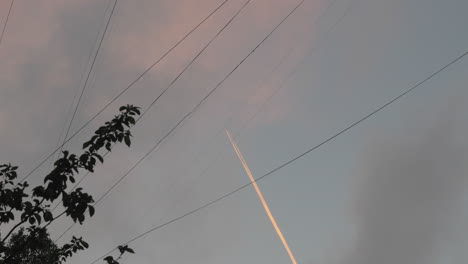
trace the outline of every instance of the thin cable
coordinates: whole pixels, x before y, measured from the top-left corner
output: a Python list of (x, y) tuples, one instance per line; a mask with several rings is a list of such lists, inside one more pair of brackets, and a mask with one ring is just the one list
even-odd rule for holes
[(3, 40), (4, 36), (8, 23), (9, 19), (12, 9), (15, 0), (11, 0), (11, 1), (5, 22), (3, 26), (2, 31), (0, 37), (0, 47)]
[[(56, 148), (60, 148), (61, 147), (60, 142), (62, 138), (63, 133), (65, 130), (67, 122), (65, 122), (61, 132), (61, 135), (57, 142), (56, 147)], [(96, 50), (100, 48), (100, 45), (98, 48), (99, 31), (98, 33), (95, 42), (93, 46), (93, 51), (97, 46)], [(105, 11), (104, 14), (107, 14), (110, 8), (112, 0), (109, 0)], [(86, 70), (86, 68), (85, 68), (80, 77), (80, 84), (84, 78)], [(59, 202), (53, 207), (52, 211), (53, 213), (60, 204), (60, 202)], [(70, 113), (71, 114), (72, 105), (71, 105), (67, 114), (68, 117)], [(82, 178), (72, 189), (71, 191), (73, 191), (76, 187), (82, 180)], [(78, 93), (75, 93), (75, 95), (73, 98), (72, 102), (74, 102), (76, 97), (78, 96)], [(88, 58), (88, 62), (89, 61), (91, 60), (92, 52), (91, 52)], [(49, 167), (47, 171), (49, 171), (53, 160), (50, 161)], [(106, 26), (107, 27), (103, 30), (105, 35), (105, 33), (106, 33), (108, 22)], [(56, 159), (58, 159), (60, 152), (59, 152)], [(86, 78), (89, 78), (89, 74), (91, 71), (91, 69), (89, 73), (88, 71), (88, 77)], [(66, 136), (62, 139), (66, 140)], [(110, 16), (107, 21), (107, 23), (110, 19)], [(103, 26), (101, 25), (100, 29)], [(89, 68), (92, 69), (92, 66)], [(115, 4), (114, 2), (114, 6), (115, 8)], [(78, 108), (78, 103), (77, 106)]]
[[(258, 48), (271, 36), (273, 32), (281, 26), (288, 17), (292, 14), (303, 4), (305, 0), (302, 0), (297, 4), (293, 10), (289, 12), (287, 16), (282, 19), (269, 33), (266, 37), (261, 40), (254, 48), (217, 84), (201, 101), (189, 112), (163, 137), (142, 157), (113, 185), (96, 201), (95, 205), (98, 205), (115, 187), (119, 185), (121, 181), (127, 177), (138, 165), (160, 145), (162, 141), (170, 135), (189, 117), (195, 112), (199, 109), (199, 108), (207, 99), (219, 87), (245, 62), (247, 58), (251, 56), (255, 51)], [(58, 239), (64, 236), (65, 232), (60, 235)]]
[(74, 224), (73, 224), (69, 226), (59, 237), (54, 240), (54, 244), (55, 243), (63, 237), (63, 235), (64, 235), (74, 227)]
[[(220, 152), (219, 152), (214, 156), (218, 158), (211, 161), (208, 165), (208, 166), (204, 167), (201, 171), (195, 178), (199, 178), (204, 175), (219, 158), (220, 156)], [(275, 73), (277, 69), (283, 62), (289, 56), (293, 50), (294, 49), (290, 49), (284, 56), (282, 56), (279, 62), (274, 68), (274, 69), (267, 74), (268, 77), (274, 73)], [(219, 136), (224, 130), (226, 126), (227, 122), (226, 122), (222, 128), (212, 137), (213, 140)], [(139, 218), (142, 218), (140, 219), (146, 218), (146, 217), (151, 211), (154, 207), (149, 210), (146, 210), (146, 214)], [(263, 84), (267, 81), (267, 78), (265, 77), (260, 83), (262, 84), (257, 86), (262, 88)], [(175, 182), (173, 182), (168, 188), (168, 189), (172, 189), (172, 188), (175, 184)], [(193, 155), (193, 157), (197, 157), (201, 154), (199, 153), (195, 154), (197, 155)], [(181, 199), (177, 199), (176, 203), (180, 202)], [(255, 89), (253, 90), (259, 90), (257, 89), (259, 88)], [(258, 110), (257, 113), (259, 112)]]
[[(66, 118), (60, 133), (60, 137), (58, 139), (56, 145), (55, 143), (55, 148), (59, 148), (61, 147), (60, 143), (64, 134), (65, 130), (67, 127), (68, 120), (73, 108), (73, 103), (68, 107), (67, 115), (66, 113)], [(88, 57), (87, 62), (91, 61), (92, 53), (92, 52), (97, 46), (98, 41), (99, 37), (99, 32), (97, 32), (95, 41), (92, 47), (92, 49)], [(49, 171), (51, 166), (53, 162), (59, 158), (60, 154), (60, 152), (59, 151), (56, 158), (51, 159), (47, 171)], [(86, 72), (87, 66), (82, 72), (80, 78), (79, 77), (80, 82), (79, 83), (81, 84), (84, 78)], [(104, 14), (105, 15), (107, 14), (110, 8), (112, 0), (109, 0), (105, 11)], [(75, 93), (71, 102), (75, 102), (76, 97), (78, 96), (78, 92), (75, 92)], [(67, 132), (67, 135), (62, 139), (65, 140), (68, 134)], [(103, 23), (99, 28), (101, 28), (104, 23), (104, 20)], [(77, 108), (79, 104), (78, 102), (77, 106)]]
[[(268, 103), (280, 90), (284, 88), (285, 82), (291, 78), (291, 77), (299, 67), (296, 65), (294, 70), (290, 71), (281, 83), (267, 98), (246, 120), (243, 124), (240, 129), (234, 136), (235, 139), (246, 127), (260, 112)], [(254, 90), (258, 90), (259, 88), (264, 86), (270, 76), (277, 72), (277, 71), (283, 63), (298, 47), (291, 48), (280, 58), (277, 64), (273, 67), (271, 71), (267, 73)], [(204, 167), (201, 171), (195, 178), (197, 179), (204, 175), (220, 158), (221, 150), (215, 156), (216, 158), (210, 161), (208, 165)], [(338, 0), (331, 0), (330, 2), (320, 15), (314, 21), (312, 27), (318, 23), (321, 19), (328, 11)], [(342, 20), (347, 14), (348, 8), (337, 21), (325, 32), (325, 36), (329, 34)], [(224, 125), (212, 138), (216, 138), (225, 131), (227, 122), (225, 122)], [(151, 209), (150, 210), (146, 210), (146, 214), (139, 218), (141, 219), (144, 218), (150, 213)], [(309, 56), (315, 51), (317, 47), (315, 45), (314, 48), (309, 52)], [(169, 187), (170, 190), (173, 187), (175, 183), (173, 182)], [(201, 153), (197, 153), (194, 157), (198, 157)], [(305, 62), (303, 61), (299, 64), (301, 65)], [(181, 200), (179, 199), (175, 202), (177, 203)]]
[(74, 120), (81, 101), (84, 93), (86, 89), (88, 82), (95, 65), (95, 63), (101, 49), (102, 44), (107, 32), (109, 25), (114, 13), (118, 0), (115, 0), (110, 14), (105, 27), (104, 31), (102, 35), (95, 54), (93, 58), (92, 62), (83, 86), (75, 108), (70, 122), (65, 135), (63, 144), (62, 144), (60, 148), (60, 152), (62, 151), (71, 128)]
[(235, 14), (221, 29), (204, 47), (190, 62), (169, 85), (150, 105), (139, 117), (136, 121), (140, 120), (146, 113), (159, 99), (162, 95), (166, 93), (166, 92), (185, 72), (195, 61), (211, 44), (231, 23), (239, 14), (251, 1), (252, 0), (247, 0), (244, 4)]
[[(260, 112), (273, 98), (275, 95), (285, 87), (287, 81), (291, 79), (298, 69), (306, 62), (306, 58), (309, 57), (317, 51), (318, 46), (314, 46), (302, 60), (292, 71), (290, 71), (280, 84), (277, 89), (276, 88), (253, 114), (249, 116), (247, 120), (235, 134), (234, 136), (233, 136), (235, 140), (241, 132), (247, 128)], [(324, 38), (325, 37), (332, 32), (334, 28), (340, 24), (347, 15), (353, 6), (350, 3), (348, 6), (336, 22), (332, 26), (328, 28), (324, 34)], [(220, 152), (214, 156), (218, 157), (210, 163), (202, 172), (199, 176), (200, 177), (210, 169), (219, 159), (221, 157)], [(320, 17), (324, 15), (328, 9), (330, 9), (337, 1), (333, 0), (330, 4), (320, 16), (314, 23), (315, 24), (319, 21)], [(270, 74), (274, 73), (281, 65), (283, 63), (280, 61), (275, 67)], [(216, 137), (220, 134), (224, 132), (225, 128), (221, 128), (218, 132)]]
[(174, 127), (159, 140), (157, 142), (144, 156), (139, 159), (137, 163), (132, 166), (130, 170), (129, 170), (109, 189), (96, 201), (95, 205), (99, 204), (122, 180), (128, 176), (130, 172), (131, 172), (149, 155), (170, 135), (188, 118), (195, 112), (196, 112), (203, 103), (233, 74), (239, 66), (243, 64), (248, 57), (253, 54), (256, 49), (263, 44), (265, 40), (269, 38), (274, 31), (299, 7), (305, 0), (302, 0), (299, 5), (288, 14), (266, 37), (250, 52), (243, 59), (207, 94), (205, 96), (199, 103), (178, 122)]
[[(467, 55), (468, 55), (468, 51), (453, 60), (412, 87), (362, 118), (348, 126), (342, 130), (306, 151), (283, 164), (277, 167), (253, 181), (246, 184), (214, 200), (187, 213), (162, 224), (150, 229), (147, 231), (123, 243), (123, 245), (127, 245), (144, 236), (154, 231), (186, 217), (199, 211), (240, 191), (248, 186), (252, 185), (253, 182), (257, 182), (285, 167), (320, 147), (351, 129), (360, 123), (371, 117), (396, 101), (402, 98), (416, 89), (426, 82), (428, 81)], [(92, 262), (91, 264), (95, 263), (104, 257), (116, 250), (116, 247), (105, 254), (101, 257)]]
[[(184, 68), (171, 82), (152, 102), (142, 113), (136, 120), (136, 125), (138, 122), (154, 105), (172, 86), (189, 68), (196, 60), (199, 56), (203, 54), (204, 52), (211, 44), (232, 22), (245, 8), (252, 0), (247, 0), (242, 6), (222, 28), (218, 31), (216, 35), (211, 38), (210, 40)], [(152, 149), (141, 158), (129, 171), (112, 186), (96, 203), (97, 204), (111, 191), (136, 167), (137, 167), (139, 163), (143, 161), (152, 151), (159, 146), (161, 142), (175, 130), (187, 117), (191, 113), (189, 113), (174, 127), (163, 137), (154, 145)], [(78, 183), (74, 186), (72, 190), (76, 188), (90, 173), (88, 172), (82, 177)], [(58, 204), (52, 209), (54, 210), (57, 208)], [(105, 152), (104, 156), (108, 154), (110, 152)], [(135, 125), (131, 127), (133, 129)]]
[[(256, 117), (260, 112), (272, 99), (278, 92), (284, 88), (286, 83), (296, 72), (305, 61), (305, 57), (292, 71), (290, 71), (280, 84), (267, 98), (246, 120), (242, 125), (240, 129), (235, 133), (234, 138), (236, 138)], [(279, 61), (265, 77), (268, 76), (272, 75), (276, 72), (286, 59), (297, 47), (295, 49), (291, 48), (288, 52), (283, 55)], [(216, 158), (210, 161), (209, 164), (202, 169), (201, 173), (198, 174), (196, 178), (199, 178), (205, 174), (215, 164), (219, 161), (221, 152), (220, 150), (215, 156)], [(348, 6), (348, 7), (338, 20), (325, 32), (324, 37), (326, 37), (344, 18), (348, 13), (350, 9), (351, 5)], [(316, 19), (313, 25), (317, 24), (322, 16), (338, 1), (332, 0), (329, 5), (325, 8), (324, 12)], [(216, 134), (213, 138), (217, 138), (219, 135), (224, 133), (226, 126), (224, 125)], [(318, 47), (314, 45), (314, 48), (310, 51), (306, 57), (310, 56), (316, 51)], [(260, 82), (261, 84), (257, 87), (262, 87), (267, 80), (267, 78), (265, 78)], [(194, 156), (198, 156), (198, 154)]]
[(167, 56), (171, 52), (178, 46), (190, 35), (215, 13), (230, 0), (225, 0), (204, 19), (196, 26), (191, 30), (183, 37), (173, 46), (141, 74), (133, 81), (123, 90), (101, 109), (90, 119), (74, 133), (67, 139), (66, 139), (62, 145), (57, 148), (35, 167), (24, 177), (19, 181), (22, 182), (28, 178), (51, 157), (58, 151), (60, 150), (62, 146), (68, 142), (80, 132), (94, 120), (98, 116), (114, 102), (128, 90), (155, 66)]

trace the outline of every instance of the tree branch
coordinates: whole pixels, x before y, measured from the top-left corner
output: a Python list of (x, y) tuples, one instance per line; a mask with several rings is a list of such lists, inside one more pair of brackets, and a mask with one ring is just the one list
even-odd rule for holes
[(11, 235), (14, 230), (26, 222), (26, 220), (23, 220), (21, 221), (12, 228), (6, 236), (2, 239), (2, 243), (4, 243), (9, 236)]

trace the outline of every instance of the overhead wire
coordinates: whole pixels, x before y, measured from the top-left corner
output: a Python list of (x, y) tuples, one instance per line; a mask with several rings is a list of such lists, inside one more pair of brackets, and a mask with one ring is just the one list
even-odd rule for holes
[[(287, 81), (291, 79), (296, 72), (305, 62), (307, 57), (309, 57), (314, 54), (318, 47), (315, 45), (295, 68), (294, 70), (290, 71), (280, 84), (277, 89), (275, 89), (255, 112), (247, 118), (247, 120), (241, 127), (233, 136), (235, 140), (243, 130), (247, 128), (249, 124), (253, 121), (260, 112), (272, 99), (275, 95), (285, 87)], [(328, 28), (324, 34), (324, 38), (331, 32), (332, 32), (335, 27), (342, 22), (352, 8), (354, 6), (350, 4), (348, 6), (339, 18), (333, 25)], [(204, 168), (202, 172), (199, 176), (200, 177), (210, 169), (219, 159), (221, 157), (220, 152), (214, 156), (218, 157), (212, 161), (208, 166)], [(329, 9), (338, 1), (334, 0), (326, 7), (324, 12), (320, 16), (314, 23), (319, 21), (320, 17), (324, 15), (328, 9)], [(283, 58), (280, 61), (271, 72), (270, 75), (277, 70), (281, 66)], [(217, 136), (225, 133), (225, 126), (217, 132)], [(347, 0), (351, 2), (353, 0)]]
[(96, 51), (93, 58), (91, 65), (87, 74), (87, 76), (83, 85), (81, 91), (78, 101), (74, 110), (72, 117), (65, 134), (64, 141), (61, 145), (59, 153), (60, 152), (61, 152), (66, 143), (66, 140), (68, 136), (72, 126), (82, 99), (92, 72), (94, 68), (96, 61), (97, 58), (100, 52), (102, 44), (107, 32), (109, 25), (114, 13), (118, 0), (115, 0), (113, 5), (109, 16), (105, 26), (104, 31), (101, 37)]
[[(137, 125), (138, 122), (154, 105), (172, 86), (190, 67), (205, 51), (219, 36), (245, 8), (252, 0), (247, 0), (235, 14), (231, 18), (204, 46), (171, 82), (151, 103), (142, 113), (136, 120)], [(164, 136), (158, 142), (151, 150), (134, 165), (128, 173), (138, 166), (154, 149), (158, 147), (160, 143), (176, 129), (184, 119), (183, 119)], [(128, 175), (125, 175), (108, 190), (101, 198), (96, 201), (96, 205), (111, 191)], [(87, 172), (74, 186), (72, 189), (73, 190), (91, 173)], [(56, 204), (53, 209), (54, 211), (58, 206), (59, 204)], [(104, 157), (110, 152), (108, 151), (102, 156)], [(134, 127), (132, 125), (132, 130)]]
[(196, 59), (200, 57), (204, 52), (221, 33), (228, 27), (231, 23), (244, 9), (251, 1), (252, 0), (247, 0), (228, 22), (220, 29), (217, 33), (197, 54), (184, 68), (177, 76), (177, 77), (173, 79), (166, 89), (157, 97), (152, 102), (146, 109), (138, 118), (136, 121), (140, 120), (151, 108), (161, 97), (161, 96), (167, 92), (170, 87), (188, 70), (196, 60)]
[[(315, 46), (312, 50), (308, 52), (308, 55), (304, 56), (303, 60), (286, 76), (278, 87), (268, 97), (257, 109), (252, 115), (250, 115), (241, 127), (235, 134), (233, 137), (236, 139), (239, 134), (252, 122), (264, 107), (268, 104), (277, 93), (284, 88), (287, 81), (294, 75), (296, 71), (305, 61), (306, 57), (308, 57), (316, 51), (317, 47)], [(325, 32), (325, 36), (329, 34), (343, 19), (348, 13), (352, 6), (350, 4), (347, 9), (343, 13), (337, 21)], [(197, 178), (205, 174), (220, 158), (220, 151), (215, 156), (216, 158), (209, 163), (202, 171)], [(272, 70), (269, 74), (270, 75), (276, 72), (288, 55), (286, 55), (281, 58), (279, 62)], [(324, 15), (337, 1), (333, 0), (326, 8), (324, 12), (320, 16), (314, 23), (315, 24), (319, 21), (320, 17)], [(226, 128), (222, 127), (216, 134), (215, 138), (221, 134), (224, 134)], [(293, 52), (292, 49), (289, 53)], [(262, 83), (265, 81), (263, 79)]]
[[(183, 75), (196, 60), (211, 44), (233, 21), (248, 4), (252, 0), (247, 0), (241, 7), (234, 15), (217, 33), (197, 54), (184, 68), (171, 82), (165, 89), (161, 94), (159, 94), (139, 117), (136, 121), (138, 122), (149, 110), (174, 83)], [(122, 180), (127, 177), (129, 173), (135, 169), (139, 164), (159, 146), (161, 142), (171, 134), (187, 117), (187, 115), (175, 126), (150, 149), (144, 156), (140, 158), (138, 162), (132, 166), (130, 170), (125, 174), (113, 185), (95, 202), (95, 206), (101, 202), (115, 187), (119, 185)], [(89, 171), (78, 181), (72, 189), (73, 190), (89, 175)], [(56, 241), (65, 235), (74, 225), (73, 223), (69, 228), (58, 237)], [(53, 211), (58, 207), (59, 203), (53, 207)], [(106, 152), (103, 156), (105, 157), (109, 152)]]
[[(404, 97), (449, 67), (468, 55), (468, 50), (453, 60), (404, 92), (395, 97), (383, 105), (379, 107), (360, 119), (349, 125), (343, 129), (329, 137), (320, 143), (314, 146), (284, 163), (276, 167), (265, 174), (246, 184), (197, 208), (171, 220), (152, 228), (137, 236), (121, 244), (123, 245), (127, 245), (145, 236), (150, 233), (195, 213), (220, 201), (232, 195), (253, 184), (253, 182), (257, 182), (294, 162), (338, 137), (379, 112), (400, 99)], [(117, 249), (116, 247), (91, 263), (94, 264)]]
[[(234, 136), (235, 139), (246, 127), (260, 112), (268, 103), (284, 86), (287, 80), (289, 80), (291, 77), (300, 66), (295, 66), (295, 69), (289, 72), (278, 87), (278, 88), (273, 90), (259, 107), (248, 117), (239, 130)], [(282, 65), (294, 52), (299, 46), (288, 48), (287, 50), (280, 58), (274, 67), (267, 73), (254, 90), (255, 91), (264, 86), (267, 81), (273, 74), (277, 72)], [(199, 178), (209, 171), (214, 164), (218, 162), (221, 157), (221, 150), (214, 155), (216, 158), (210, 161), (208, 165), (204, 167), (201, 171), (195, 178), (195, 180)], [(331, 0), (318, 17), (314, 21), (312, 27), (318, 23), (321, 19), (328, 11), (339, 0)], [(339, 19), (330, 27), (327, 30), (324, 34), (324, 37), (330, 33), (336, 25), (340, 23), (342, 19), (346, 16), (350, 8), (347, 8), (343, 13)], [(217, 139), (219, 135), (224, 134), (226, 128), (227, 122), (225, 122), (222, 128), (217, 131), (210, 142), (213, 142), (216, 137)], [(317, 47), (315, 45), (312, 50), (308, 52), (310, 57), (310, 54), (314, 53)], [(144, 218), (150, 213), (151, 209), (146, 211), (145, 215), (139, 218)], [(175, 185), (174, 181), (168, 188), (170, 189)], [(202, 154), (198, 153), (192, 156), (198, 157)], [(303, 61), (298, 64), (303, 64), (305, 60), (303, 57)]]
[(4, 36), (9, 20), (10, 16), (15, 0), (11, 0), (7, 14), (4, 24), (2, 28), (2, 31), (0, 35), (0, 46), (1, 46)]
[(193, 109), (189, 112), (163, 137), (135, 164), (132, 168), (107, 191), (97, 200), (96, 204), (103, 200), (123, 179), (127, 177), (129, 173), (135, 169), (145, 158), (149, 155), (170, 135), (188, 118), (195, 112), (196, 112), (203, 103), (224, 83), (255, 51), (256, 49), (260, 47), (285, 20), (306, 0), (303, 0), (275, 27), (270, 31), (268, 35), (261, 40), (233, 69), (212, 89), (202, 99)]
[[(303, 4), (305, 0), (301, 0), (277, 25), (246, 55), (217, 85), (211, 89), (209, 93), (205, 95), (200, 102), (177, 123), (165, 136), (158, 140), (156, 144), (137, 161), (119, 180), (115, 183), (96, 201), (95, 205), (99, 204), (111, 191), (117, 187), (120, 183), (124, 179), (149, 155), (160, 145), (162, 141), (174, 132), (185, 120), (198, 110), (201, 105), (237, 70), (246, 60), (248, 58), (277, 30), (284, 22), (288, 18)], [(57, 240), (64, 236), (65, 232), (59, 236)]]
[[(216, 161), (218, 160), (220, 156), (219, 157), (220, 152), (219, 152), (214, 156), (218, 158), (211, 161), (208, 166), (204, 167), (201, 172), (194, 178), (199, 178), (207, 172), (215, 162)], [(275, 66), (273, 70), (268, 73), (267, 76), (269, 76), (273, 74), (277, 69), (292, 52), (291, 48), (285, 55), (281, 57), (280, 62)], [(212, 141), (220, 135), (224, 130), (224, 125), (223, 128), (216, 132), (215, 136), (212, 137)], [(144, 210), (147, 212), (144, 216), (140, 217), (140, 219), (145, 218), (150, 213), (152, 209), (148, 210)], [(168, 188), (168, 189), (172, 189), (175, 184), (175, 182), (173, 182)], [(200, 153), (196, 153), (198, 154), (193, 155), (193, 157), (199, 157)], [(266, 81), (267, 77), (261, 81), (262, 84)], [(180, 200), (180, 196), (177, 201), (178, 203)]]
[(53, 151), (27, 174), (19, 181), (22, 182), (28, 178), (38, 169), (50, 158), (57, 152), (68, 142), (78, 134), (94, 120), (122, 95), (131, 88), (145, 75), (165, 58), (197, 29), (206, 21), (211, 17), (222, 7), (230, 0), (224, 0), (220, 5), (215, 8), (212, 12), (178, 41), (168, 50), (151, 65), (147, 68), (135, 79), (124, 89), (120, 92), (85, 123), (67, 139), (65, 139), (64, 143)]
[[(63, 136), (67, 127), (67, 122), (68, 124), (69, 117), (72, 113), (73, 105), (79, 93), (78, 94), (78, 90), (74, 95), (72, 100), (72, 104), (68, 107), (68, 109), (65, 122), (64, 123), (60, 133), (60, 136), (57, 141), (55, 148), (60, 148), (60, 151), (62, 150), (63, 146), (61, 147), (60, 143), (62, 139), (62, 137), (64, 141), (68, 135), (68, 131), (64, 138)], [(92, 61), (92, 52), (95, 48), (99, 50), (100, 46), (100, 44), (98, 48), (99, 35), (98, 31), (97, 34), (95, 42), (93, 46), (93, 48), (89, 55), (88, 60), (88, 61)], [(89, 66), (91, 67), (87, 67), (82, 71), (79, 81), (80, 79), (80, 84), (83, 82), (86, 72), (88, 68), (92, 69), (93, 65)], [(112, 0), (109, 0), (106, 9), (104, 13), (106, 15), (108, 12), (110, 8)], [(54, 160), (58, 159), (60, 153), (59, 151), (57, 154), (57, 158), (52, 159), (49, 164), (48, 170), (46, 171), (49, 171), (52, 164)], [(107, 30), (107, 26), (103, 31), (104, 31), (103, 36), (104, 36)], [(76, 107), (78, 108), (81, 97), (80, 98)], [(111, 14), (108, 21), (109, 21), (112, 15), (113, 14)], [(70, 125), (73, 121), (73, 118), (70, 123)], [(90, 63), (91, 64), (95, 63), (94, 62), (94, 61)], [(91, 69), (88, 75), (88, 77), (91, 71)], [(103, 24), (105, 23), (103, 20)], [(80, 85), (77, 87), (82, 86)]]

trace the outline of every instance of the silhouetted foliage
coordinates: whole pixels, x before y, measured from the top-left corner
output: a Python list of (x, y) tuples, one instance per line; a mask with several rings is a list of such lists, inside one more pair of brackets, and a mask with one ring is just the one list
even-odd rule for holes
[[(35, 237), (33, 238), (29, 236), (29, 232), (22, 228), (18, 232), (13, 234), (7, 244), (6, 248), (14, 252), (19, 252), (11, 258), (11, 263), (22, 264), (45, 264), (56, 263), (59, 259), (60, 254), (60, 250), (58, 246), (50, 239), (49, 235), (45, 229), (40, 229), (35, 232)], [(22, 248), (28, 240), (31, 240), (27, 248), (23, 249)]]
[(121, 258), (126, 252), (134, 254), (134, 251), (126, 245), (124, 246), (119, 246), (118, 249), (120, 254), (118, 258), (116, 259), (113, 258), (115, 257), (109, 256), (105, 257), (104, 260), (108, 264), (121, 264), (117, 261), (121, 259)]
[[(126, 105), (119, 108), (120, 113), (104, 125), (97, 129), (91, 139), (83, 144), (84, 153), (78, 155), (63, 151), (63, 156), (54, 163), (54, 169), (44, 177), (43, 184), (33, 188), (31, 194), (28, 182), (17, 182), (17, 167), (10, 164), (0, 165), (0, 225), (1, 229), (0, 254), (0, 264), (37, 263), (63, 263), (75, 253), (90, 247), (82, 238), (73, 237), (70, 242), (59, 247), (51, 241), (47, 233), (47, 227), (58, 218), (63, 216), (71, 219), (75, 222), (81, 224), (95, 213), (93, 197), (80, 188), (69, 190), (69, 185), (75, 184), (75, 176), (82, 171), (93, 172), (98, 160), (101, 164), (105, 161), (99, 151), (104, 148), (109, 152), (116, 143), (124, 143), (128, 146), (132, 145), (130, 128), (135, 124), (135, 116), (140, 114), (139, 108), (131, 105)], [(109, 263), (116, 264), (125, 252), (134, 253), (128, 246), (119, 246), (120, 256), (116, 259), (108, 256), (105, 261)], [(56, 200), (60, 200), (64, 209), (62, 213), (55, 215), (49, 208)], [(3, 234), (5, 225), (12, 226), (7, 233)], [(38, 258), (46, 262), (39, 262)]]

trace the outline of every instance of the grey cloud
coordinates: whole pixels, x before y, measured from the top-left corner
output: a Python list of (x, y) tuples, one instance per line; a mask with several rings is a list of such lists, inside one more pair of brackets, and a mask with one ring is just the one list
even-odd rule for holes
[(446, 249), (443, 243), (446, 239), (446, 235), (457, 231), (451, 228), (451, 224), (458, 214), (460, 203), (463, 197), (463, 190), (466, 183), (466, 168), (464, 164), (466, 157), (466, 152), (451, 140), (452, 125), (451, 121), (441, 121), (433, 131), (420, 133), (421, 138), (414, 138), (410, 140), (394, 141), (390, 144), (376, 146), (378, 150), (367, 165), (368, 170), (360, 190), (356, 213), (357, 221), (357, 239), (350, 256), (344, 258), (343, 263), (360, 264), (369, 264), (378, 263), (383, 264), (398, 263), (402, 264), (439, 263)]

